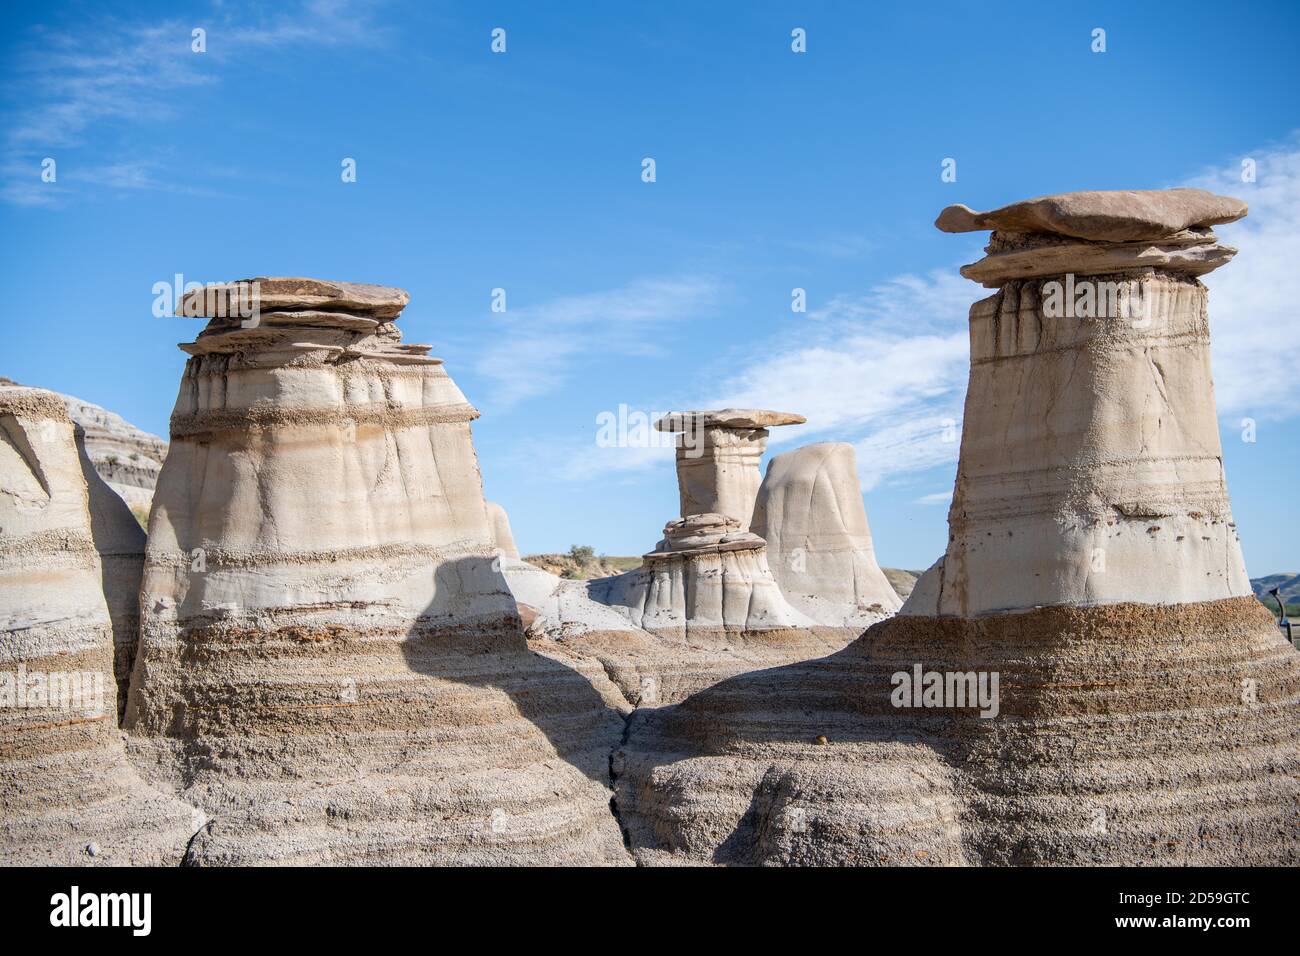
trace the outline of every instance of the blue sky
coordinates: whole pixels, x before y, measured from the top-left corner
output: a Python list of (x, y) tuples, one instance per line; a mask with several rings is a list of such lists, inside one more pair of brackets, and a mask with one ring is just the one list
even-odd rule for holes
[[(7, 4), (0, 27), (4, 125), (0, 138), (0, 278), (10, 299), (0, 340), (0, 374), (90, 399), (164, 436), (185, 356), (174, 347), (198, 332), (195, 320), (152, 316), (152, 285), (179, 273), (199, 282), (259, 275), (303, 275), (404, 286), (413, 298), (400, 324), (407, 341), (429, 342), (483, 417), (473, 426), (488, 495), (505, 506), (525, 553), (584, 543), (616, 555), (649, 551), (677, 509), (670, 451), (597, 447), (600, 412), (743, 404), (804, 413), (809, 425), (775, 432), (773, 450), (821, 440), (854, 442), (878, 553), (883, 564), (922, 569), (943, 551), (957, 445), (942, 440), (944, 418), (960, 418), (967, 371), (965, 309), (985, 291), (957, 276), (958, 265), (978, 259), (982, 237), (941, 235), (931, 224), (946, 203), (985, 207), (1058, 190), (1204, 184), (1250, 201), (1252, 217), (1219, 230), (1242, 253), (1210, 278), (1214, 365), (1230, 491), (1251, 575), (1298, 569), (1300, 406), (1296, 263), (1300, 261), (1300, 9), (1294, 3), (938, 4), (781, 3), (529, 4), (168, 2), (113, 5), (109, 14), (88, 3)], [(808, 313), (790, 312), (792, 288), (807, 289)], [(790, 51), (792, 28), (807, 30), (807, 53)], [(1244, 157), (1257, 160), (1257, 182), (1240, 182)], [(1257, 442), (1241, 441), (1241, 418), (1257, 421)], [(191, 52), (192, 29), (207, 30), (207, 52)], [(957, 160), (957, 182), (941, 182), (942, 159)], [(507, 312), (490, 311), (492, 289), (506, 289)], [(506, 29), (506, 53), (492, 54), (490, 32)], [(57, 182), (41, 182), (43, 158), (57, 160)], [(341, 182), (343, 158), (356, 159), (357, 182)], [(656, 182), (642, 182), (642, 158), (656, 160)], [(1106, 52), (1091, 52), (1095, 27), (1106, 29)]]

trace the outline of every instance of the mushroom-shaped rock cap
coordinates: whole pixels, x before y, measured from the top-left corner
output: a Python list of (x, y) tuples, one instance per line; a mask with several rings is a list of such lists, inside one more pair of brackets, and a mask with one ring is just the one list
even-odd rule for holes
[(402, 289), (361, 283), (340, 282), (298, 277), (256, 277), (226, 284), (209, 286), (186, 293), (182, 298), (177, 310), (178, 315), (217, 318), (217, 309), (223, 309), (222, 316), (236, 313), (230, 308), (232, 296), (246, 302), (252, 288), (256, 288), (260, 310), (268, 311), (316, 310), (366, 316), (378, 319), (394, 319), (410, 301), (409, 293)]
[(806, 417), (792, 413), (766, 410), (729, 408), (720, 410), (672, 412), (659, 419), (655, 424), (655, 429), (666, 432), (678, 432), (703, 427), (716, 427), (742, 429), (753, 429), (806, 423)]
[(1208, 226), (1235, 221), (1247, 215), (1247, 203), (1192, 187), (1163, 190), (1123, 190), (1070, 192), (1029, 199), (982, 213), (960, 204), (947, 206), (934, 223), (940, 230), (953, 233), (987, 230), (1047, 233), (1087, 240), (1116, 242), (1152, 240), (1169, 236), (1195, 226)]

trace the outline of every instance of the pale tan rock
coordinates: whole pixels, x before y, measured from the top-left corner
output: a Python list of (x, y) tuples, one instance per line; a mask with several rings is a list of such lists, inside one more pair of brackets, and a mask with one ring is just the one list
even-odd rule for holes
[[(84, 448), (97, 474), (134, 512), (147, 517), (157, 476), (166, 454), (167, 444), (164, 440), (133, 425), (117, 414), (85, 400), (67, 394), (55, 393), (63, 400), (73, 422), (84, 431)], [(0, 385), (20, 385), (10, 379), (0, 376)], [(141, 538), (140, 554), (142, 558), (143, 546)]]
[(1192, 187), (1166, 190), (1104, 190), (1063, 193), (1021, 201), (981, 214), (959, 203), (945, 208), (934, 224), (946, 233), (991, 230), (1006, 232), (1038, 232), (1106, 242), (1122, 242), (1162, 238), (1196, 226), (1209, 226), (1237, 221), (1247, 215), (1247, 203)]
[(950, 539), (945, 558), (923, 576), (900, 613), (969, 615), (1055, 604), (1194, 603), (1252, 594), (1227, 496), (1211, 377), (1205, 287), (1195, 280), (1159, 271), (1132, 281), (1151, 310), (1149, 318), (1050, 318), (1044, 315), (1041, 280), (1012, 281), (971, 308), (971, 370), (956, 487), (950, 511)]
[(515, 543), (506, 511), (500, 504), (493, 502), (486, 502), (492, 533), (492, 540), (495, 550), (505, 557), (517, 560), (521, 557)]
[(771, 458), (758, 495), (752, 526), (753, 532), (766, 541), (768, 562), (785, 599), (796, 609), (821, 625), (864, 628), (897, 610), (901, 602), (877, 562), (859, 483), (853, 446), (841, 443), (816, 443)]
[[(841, 648), (857, 632), (836, 628), (821, 628), (795, 617), (763, 570), (762, 551), (743, 549), (664, 558), (659, 577), (644, 567), (621, 575), (588, 581), (565, 580), (524, 562), (503, 560), (503, 571), (520, 605), (536, 612), (529, 633), (530, 646), (543, 653), (598, 665), (620, 691), (628, 707), (653, 707), (674, 703), (733, 676), (828, 653)], [(799, 626), (774, 625), (773, 614), (750, 613), (735, 597), (757, 593), (756, 606), (799, 620)], [(686, 610), (687, 595), (692, 595), (692, 613)], [(710, 608), (715, 615), (709, 620), (703, 612)]]
[(1147, 272), (1153, 270), (1190, 276), (1204, 275), (1225, 264), (1236, 254), (1236, 249), (1219, 243), (1211, 232), (1190, 232), (1166, 239), (1123, 243), (1070, 242), (1056, 243), (1044, 241), (1030, 245), (991, 243), (987, 258), (961, 268), (961, 275), (994, 289), (1013, 279), (1058, 276), (1068, 273), (1079, 276), (1101, 276), (1127, 272)]
[[(0, 864), (173, 865), (180, 862), (189, 838), (205, 819), (196, 810), (145, 784), (127, 762), (118, 725), (118, 689), (114, 671), (115, 628), (133, 627), (132, 610), (121, 591), (131, 586), (130, 539), (121, 532), (125, 526), (140, 532), (132, 516), (93, 471), (60, 395), (36, 389), (4, 386), (0, 388)], [(137, 553), (134, 584), (140, 579)]]
[(761, 480), (759, 464), (765, 449), (770, 427), (803, 423), (807, 419), (796, 414), (752, 409), (725, 409), (712, 411), (674, 412), (654, 423), (657, 430), (682, 433), (676, 439), (676, 463), (679, 486), (681, 517), (712, 513), (728, 515), (736, 520), (742, 530), (748, 529)]
[[(655, 550), (644, 555), (641, 570), (609, 579), (601, 602), (627, 607), (634, 624), (653, 633), (672, 635), (688, 640), (702, 634), (740, 633), (811, 626), (814, 622), (794, 610), (785, 600), (768, 565), (763, 538), (742, 530), (734, 517), (720, 514), (699, 514), (671, 522), (664, 528), (665, 538)], [(599, 584), (590, 590), (602, 593)]]
[(132, 757), (152, 778), (180, 789), (214, 818), (190, 846), (192, 863), (619, 863), (627, 860), (618, 826), (609, 812), (608, 753), (622, 732), (622, 699), (595, 660), (571, 661), (530, 651), (502, 574), (468, 423), (478, 415), (427, 347), (402, 345), (391, 322), (373, 331), (344, 327), (332, 317), (312, 326), (312, 310), (354, 308), (373, 316), (407, 301), (401, 290), (272, 278), (277, 307), (301, 316), (301, 327), (234, 328), (218, 318), (187, 365), (172, 421), (172, 445), (155, 494), (143, 591), (143, 634), (127, 716)]
[(183, 295), (176, 314), (194, 317), (236, 316), (240, 314), (240, 307), (252, 298), (255, 283), (258, 304), (264, 311), (290, 310), (304, 312), (317, 310), (349, 314), (354, 317), (391, 318), (398, 316), (409, 302), (409, 295), (405, 290), (383, 286), (295, 277), (255, 277), (226, 284), (212, 285)]

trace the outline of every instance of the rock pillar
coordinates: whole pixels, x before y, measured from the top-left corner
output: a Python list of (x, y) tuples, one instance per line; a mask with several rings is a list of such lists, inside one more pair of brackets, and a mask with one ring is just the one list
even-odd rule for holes
[(805, 423), (807, 418), (789, 413), (749, 409), (678, 412), (664, 416), (654, 426), (661, 431), (681, 433), (675, 442), (681, 518), (710, 513), (727, 515), (735, 519), (741, 531), (748, 530), (762, 477), (759, 466), (771, 427)]

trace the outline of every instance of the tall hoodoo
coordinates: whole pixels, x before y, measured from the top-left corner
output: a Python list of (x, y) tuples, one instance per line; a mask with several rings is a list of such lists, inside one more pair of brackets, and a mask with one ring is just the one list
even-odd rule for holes
[(1210, 370), (1207, 291), (1195, 278), (1227, 262), (1236, 251), (1218, 242), (1210, 226), (1245, 216), (1244, 203), (1196, 190), (1071, 193), (1020, 202), (986, 214), (949, 206), (936, 224), (947, 231), (994, 229), (986, 258), (962, 269), (962, 274), (999, 291), (971, 306), (971, 372), (946, 556), (918, 584), (902, 613), (965, 615), (1054, 604), (1187, 603), (1252, 594), (1228, 503)]
[(727, 515), (736, 520), (740, 531), (748, 531), (762, 475), (759, 466), (772, 427), (806, 423), (806, 417), (790, 413), (752, 409), (721, 409), (723, 410), (678, 412), (664, 416), (655, 423), (656, 430), (677, 433), (676, 460), (682, 518), (711, 513)]
[(604, 862), (624, 859), (621, 838), (606, 809), (605, 745), (622, 723), (580, 673), (527, 651), (513, 600), (501, 576), (469, 424), (478, 415), (426, 346), (403, 343), (394, 323), (409, 297), (400, 289), (295, 278), (258, 278), (260, 315), (241, 318), (233, 307), (238, 289), (187, 295), (179, 312), (213, 318), (192, 344), (172, 423), (172, 443), (155, 492), (143, 589), (143, 634), (127, 716), (138, 765), (182, 788), (216, 817), (190, 850), (198, 862), (563, 862)]
[[(127, 653), (127, 632), (135, 634), (133, 601), (116, 600), (138, 586), (140, 557), (135, 519), (92, 469), (60, 395), (37, 389), (0, 386), (0, 864), (177, 864), (203, 817), (192, 808), (146, 785), (128, 763), (118, 726), (118, 685), (115, 675), (115, 642)], [(111, 607), (105, 589), (115, 596)]]

